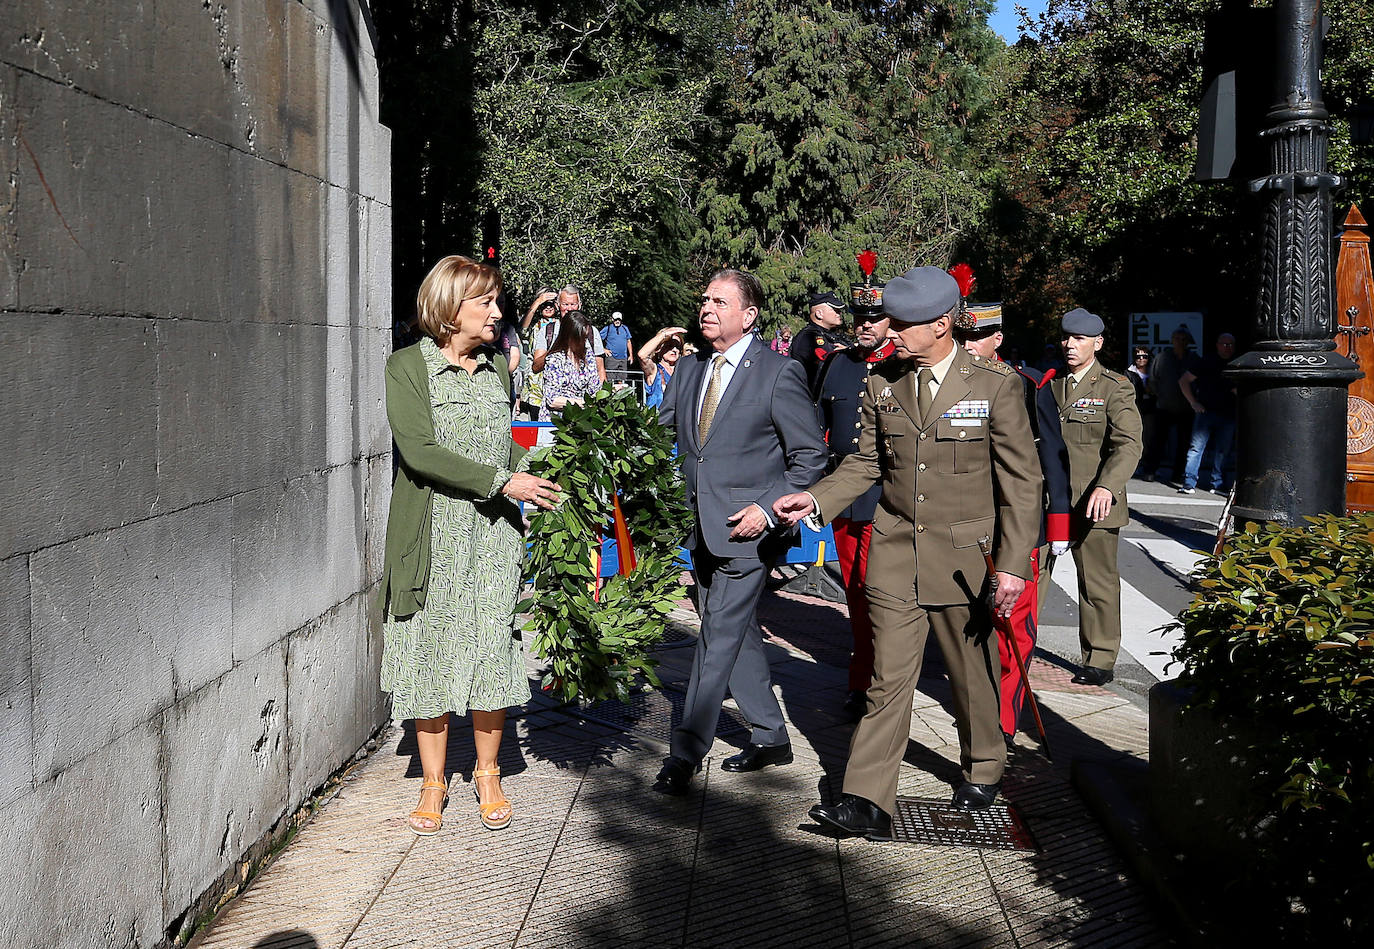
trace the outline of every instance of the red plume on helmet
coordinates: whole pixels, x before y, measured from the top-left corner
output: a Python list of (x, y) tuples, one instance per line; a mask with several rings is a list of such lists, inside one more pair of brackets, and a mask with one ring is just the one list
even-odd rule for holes
[(961, 296), (965, 298), (970, 294), (976, 282), (976, 278), (973, 269), (966, 263), (958, 263), (947, 271), (957, 282)]
[(856, 255), (857, 262), (866, 279), (871, 278), (877, 263), (877, 254), (871, 250), (864, 250)]
[(972, 269), (967, 263), (958, 263), (947, 271), (956, 281), (961, 296), (958, 312), (954, 320), (954, 325), (956, 329), (968, 331), (976, 328), (976, 319), (967, 311), (967, 299), (976, 282), (976, 278)]

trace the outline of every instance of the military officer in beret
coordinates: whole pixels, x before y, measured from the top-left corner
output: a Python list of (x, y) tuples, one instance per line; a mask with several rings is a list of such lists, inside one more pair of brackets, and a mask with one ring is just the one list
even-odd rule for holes
[(1025, 586), (1039, 527), (1041, 472), (1025, 412), (1021, 382), (1009, 366), (969, 354), (956, 345), (951, 326), (961, 300), (955, 279), (940, 268), (918, 267), (887, 283), (883, 302), (896, 350), (893, 358), (872, 368), (864, 397), (859, 450), (808, 491), (782, 496), (773, 507), (780, 518), (830, 521), (876, 482), (883, 488), (875, 515), (866, 587), (875, 640), (874, 678), (867, 695), (867, 711), (854, 730), (841, 800), (811, 808), (812, 818), (847, 835), (888, 836), (926, 638), (933, 632), (945, 658), (953, 692), (964, 782), (954, 793), (953, 804), (968, 808), (988, 808), (998, 793), (1007, 755), (998, 720), (999, 662), (986, 595), (990, 584), (979, 542), (988, 538), (994, 546), (996, 594), (992, 609), (1008, 616)]
[(801, 363), (806, 373), (807, 381), (813, 396), (820, 367), (826, 356), (844, 346), (840, 333), (845, 321), (844, 304), (832, 290), (811, 295), (809, 303), (809, 323), (793, 336), (788, 354)]
[[(1010, 617), (997, 619), (999, 654), (1002, 666), (1000, 687), (1002, 731), (1009, 747), (1014, 738), (1028, 687), (1023, 671), (1017, 669), (1009, 638), (1015, 636), (1020, 655), (1029, 662), (1037, 641), (1039, 605), (1037, 587), (1051, 580), (1038, 569), (1050, 552), (1063, 553), (1069, 549), (1070, 496), (1068, 462), (1059, 419), (1058, 406), (1049, 386), (1056, 374), (1053, 368), (1043, 374), (1032, 368), (1013, 367), (1022, 380), (1027, 413), (1043, 475), (1042, 520), (1029, 583)], [(967, 305), (964, 326), (956, 325), (956, 336), (969, 353), (1001, 362), (998, 350), (1003, 340), (1003, 309), (1000, 303)]]
[[(1103, 343), (1104, 323), (1100, 317), (1078, 307), (1062, 317), (1062, 346), (1068, 371), (1064, 377), (1051, 382), (1067, 449), (1073, 510), (1071, 522), (1072, 551), (1077, 573), (1082, 667), (1073, 682), (1100, 686), (1112, 681), (1121, 639), (1120, 580), (1117, 563), (1120, 530), (1129, 520), (1125, 487), (1142, 456), (1142, 422), (1128, 376), (1105, 369), (1096, 360)], [(1047, 570), (1053, 572), (1053, 556)]]
[[(872, 367), (892, 354), (895, 346), (888, 338), (889, 321), (882, 309), (883, 283), (870, 280), (851, 288), (851, 311), (854, 315), (856, 346), (832, 352), (823, 362), (816, 384), (816, 405), (822, 430), (826, 433), (829, 455), (828, 472), (833, 472), (842, 460), (859, 449), (862, 402)], [(848, 673), (848, 694), (843, 710), (852, 721), (862, 717), (866, 709), (865, 694), (871, 682), (873, 662), (873, 635), (864, 587), (874, 514), (882, 488), (876, 483), (832, 520), (835, 550), (845, 588), (853, 640)]]

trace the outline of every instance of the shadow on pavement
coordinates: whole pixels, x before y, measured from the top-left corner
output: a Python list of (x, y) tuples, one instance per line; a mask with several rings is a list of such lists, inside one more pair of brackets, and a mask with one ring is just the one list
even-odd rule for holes
[(253, 944), (253, 949), (319, 949), (319, 944), (312, 934), (303, 930), (293, 929), (273, 933), (263, 937)]

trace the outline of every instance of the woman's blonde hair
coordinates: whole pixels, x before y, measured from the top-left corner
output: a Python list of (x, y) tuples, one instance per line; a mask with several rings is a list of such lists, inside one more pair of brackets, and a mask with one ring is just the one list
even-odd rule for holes
[(456, 318), (462, 302), (494, 292), (499, 294), (502, 289), (502, 278), (498, 270), (462, 255), (450, 255), (442, 259), (434, 266), (421, 283), (417, 298), (417, 321), (419, 329), (440, 345), (444, 345), (457, 327)]

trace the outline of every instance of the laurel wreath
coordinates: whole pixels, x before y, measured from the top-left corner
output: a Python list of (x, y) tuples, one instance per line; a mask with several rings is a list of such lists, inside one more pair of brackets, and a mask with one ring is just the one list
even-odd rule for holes
[[(626, 700), (642, 680), (659, 685), (650, 650), (661, 641), (669, 613), (684, 594), (678, 552), (693, 517), (686, 504), (671, 432), (659, 423), (656, 411), (640, 404), (632, 389), (601, 388), (582, 405), (568, 404), (558, 422), (553, 445), (538, 451), (528, 470), (560, 484), (564, 492), (558, 508), (531, 516), (527, 573), (533, 591), (518, 607), (529, 616), (523, 628), (536, 634), (531, 649), (548, 665), (542, 683), (546, 691), (567, 701)], [(613, 499), (618, 496), (638, 563), (627, 575), (610, 576), (598, 585), (592, 557), (603, 537), (613, 534)]]

